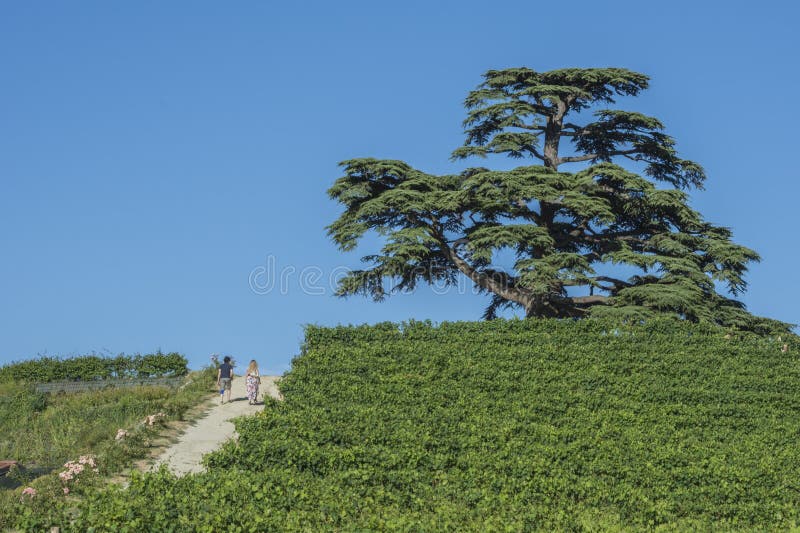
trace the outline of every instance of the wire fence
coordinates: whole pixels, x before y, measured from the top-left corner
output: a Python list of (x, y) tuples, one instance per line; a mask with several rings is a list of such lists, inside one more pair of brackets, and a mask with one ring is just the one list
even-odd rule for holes
[(125, 379), (109, 380), (79, 381), (61, 381), (36, 384), (36, 391), (43, 393), (68, 392), (79, 392), (93, 390), (98, 390), (108, 388), (122, 388), (127, 387), (152, 386), (179, 387), (183, 382), (185, 377), (171, 377), (167, 378), (161, 377), (159, 378)]

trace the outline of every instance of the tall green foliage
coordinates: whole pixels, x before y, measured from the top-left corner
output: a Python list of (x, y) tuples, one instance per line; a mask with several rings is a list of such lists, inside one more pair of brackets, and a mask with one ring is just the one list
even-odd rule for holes
[(80, 505), (75, 529), (283, 531), (564, 531), (662, 528), (676, 531), (785, 529), (798, 525), (800, 502), (800, 449), (794, 444), (800, 429), (800, 367), (796, 364), (797, 338), (772, 339), (748, 334), (732, 335), (717, 327), (661, 318), (639, 326), (592, 320), (526, 320), (444, 324), (437, 328), (425, 323), (307, 329), (304, 350), (280, 385), (286, 401), (268, 403), (263, 414), (237, 421), (239, 438), (208, 458), (208, 473), (178, 479), (164, 472), (135, 479), (129, 489), (95, 493)]
[[(152, 450), (151, 444), (161, 428), (143, 423), (146, 416), (162, 412), (167, 416), (157, 420), (182, 419), (190, 408), (207, 399), (217, 373), (210, 367), (192, 374), (180, 389), (144, 386), (67, 394), (37, 394), (31, 385), (17, 381), (0, 383), (0, 458), (20, 461), (27, 468), (0, 479), (0, 530), (42, 531), (58, 525), (64, 531), (69, 531), (77, 498), (108, 485), (102, 478), (130, 467), (135, 459), (148, 455)], [(77, 460), (82, 455), (94, 457), (100, 474), (89, 472), (69, 482), (69, 494), (64, 494), (65, 483), (56, 474), (65, 470), (65, 462)], [(37, 496), (21, 498), (21, 489), (28, 485), (35, 488)], [(116, 439), (119, 428), (128, 431), (124, 438)], [(109, 530), (107, 526), (99, 525), (100, 530)]]
[[(363, 258), (368, 268), (352, 272), (341, 280), (338, 295), (362, 294), (380, 301), (394, 291), (413, 290), (419, 282), (454, 285), (462, 274), (491, 299), (484, 316), (493, 319), (503, 308), (521, 308), (528, 317), (598, 317), (643, 319), (661, 314), (759, 331), (787, 330), (786, 324), (750, 315), (741, 303), (717, 291), (718, 286), (734, 297), (746, 290), (744, 275), (749, 263), (760, 260), (756, 252), (733, 242), (731, 230), (708, 222), (688, 205), (687, 187), (701, 186), (706, 177), (699, 164), (679, 157), (674, 142), (658, 119), (638, 113), (609, 108), (618, 96), (635, 96), (648, 87), (648, 76), (623, 69), (566, 69), (540, 73), (524, 67), (486, 72), (483, 83), (466, 97), (465, 145), (453, 152), (454, 159), (495, 154), (539, 160), (537, 164), (504, 171), (475, 167), (453, 175), (431, 175), (400, 161), (365, 158), (343, 161), (344, 175), (330, 188), (329, 195), (344, 207), (344, 213), (328, 227), (329, 235), (343, 251), (353, 250), (367, 231), (374, 230), (387, 239), (381, 251)], [(496, 261), (499, 250), (509, 249), (517, 256), (513, 268), (501, 268)], [(631, 267), (639, 273), (620, 278), (618, 265)]]
[(34, 359), (7, 364), (0, 367), (0, 381), (48, 382), (63, 380), (85, 380), (166, 377), (184, 376), (188, 373), (187, 360), (183, 355), (175, 352), (165, 354), (160, 352), (152, 354), (122, 355), (111, 357), (90, 355), (68, 358), (51, 357), (45, 356)]

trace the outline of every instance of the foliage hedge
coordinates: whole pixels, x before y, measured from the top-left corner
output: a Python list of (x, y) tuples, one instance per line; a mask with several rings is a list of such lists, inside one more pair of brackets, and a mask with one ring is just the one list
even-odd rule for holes
[(166, 377), (184, 376), (188, 373), (188, 361), (183, 355), (174, 352), (166, 354), (159, 352), (153, 354), (139, 355), (121, 355), (110, 357), (91, 355), (69, 358), (50, 357), (46, 356), (30, 360), (11, 363), (0, 367), (0, 382), (16, 381), (35, 382), (39, 383), (66, 380), (85, 380)]
[(667, 320), (619, 326), (598, 321), (518, 320), (432, 325), (424, 323), (330, 328), (308, 327), (303, 352), (281, 384), (285, 402), (269, 402), (262, 414), (237, 420), (239, 439), (207, 457), (208, 472), (177, 479), (165, 471), (135, 478), (127, 490), (116, 489), (90, 494), (81, 504), (74, 529), (237, 531), (350, 531), (373, 530), (433, 531), (626, 530), (747, 530), (797, 527), (800, 498), (800, 369), (797, 338), (790, 338), (788, 353), (780, 351), (785, 340), (733, 334), (714, 327)]

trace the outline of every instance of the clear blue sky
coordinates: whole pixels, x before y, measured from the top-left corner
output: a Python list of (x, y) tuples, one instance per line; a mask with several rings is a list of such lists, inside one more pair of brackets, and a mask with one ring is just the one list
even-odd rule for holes
[[(398, 158), (431, 172), (453, 172), (448, 153), (462, 142), (463, 98), (486, 69), (525, 65), (538, 70), (578, 66), (621, 66), (651, 75), (651, 90), (620, 105), (662, 118), (684, 156), (703, 163), (709, 176), (706, 191), (693, 193), (692, 203), (711, 221), (734, 228), (734, 239), (759, 251), (764, 261), (752, 267), (745, 301), (751, 312), (800, 323), (800, 289), (792, 277), (799, 261), (795, 223), (800, 188), (796, 169), (798, 68), (800, 11), (790, 2), (687, 2), (553, 2), (507, 1), (490, 8), (487, 2), (84, 2), (0, 2), (0, 363), (47, 353), (182, 351), (197, 368), (215, 351), (258, 360), (270, 372), (283, 372), (299, 349), (303, 323), (337, 324), (409, 319), (479, 319), (485, 300), (469, 294), (437, 295), (427, 289), (376, 304), (363, 299), (336, 300), (325, 280), (337, 266), (357, 267), (360, 254), (340, 254), (322, 229), (340, 212), (324, 193), (338, 174), (337, 161), (360, 156)], [(285, 291), (255, 294), (248, 278), (271, 255), (277, 268), (296, 267)], [(321, 268), (323, 295), (304, 293), (298, 275), (305, 267)]]

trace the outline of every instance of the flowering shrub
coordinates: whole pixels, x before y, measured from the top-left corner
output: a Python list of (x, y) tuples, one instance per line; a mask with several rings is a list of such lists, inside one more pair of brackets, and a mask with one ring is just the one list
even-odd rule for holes
[[(58, 474), (59, 477), (65, 485), (71, 481), (78, 482), (78, 476), (82, 474), (84, 471), (91, 470), (94, 474), (99, 472), (94, 456), (90, 455), (83, 455), (76, 461), (70, 461), (64, 464), (65, 470)], [(68, 489), (63, 492), (67, 495), (69, 491), (68, 487), (64, 487)]]

